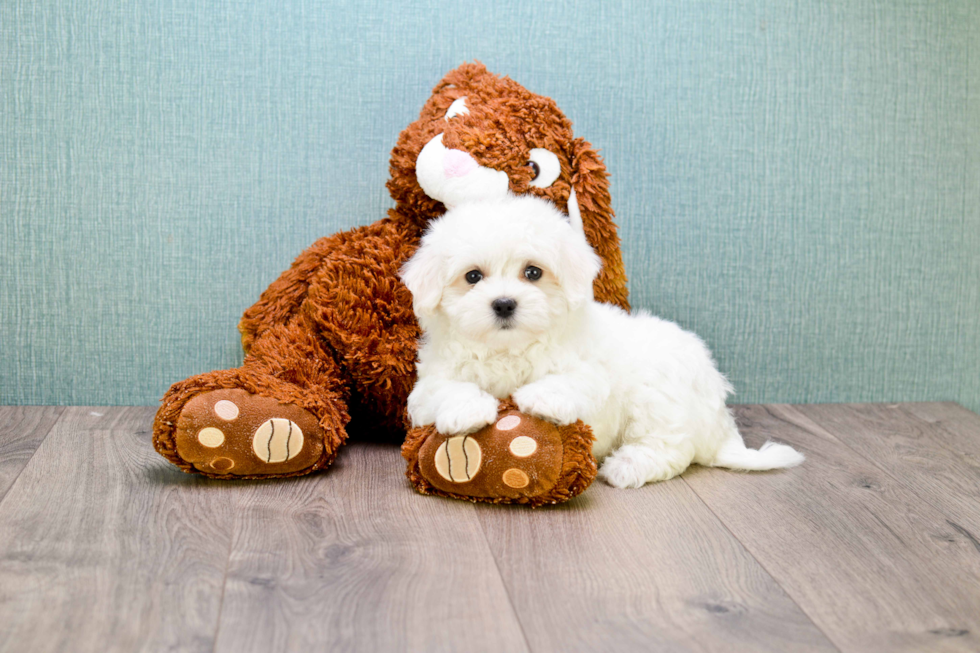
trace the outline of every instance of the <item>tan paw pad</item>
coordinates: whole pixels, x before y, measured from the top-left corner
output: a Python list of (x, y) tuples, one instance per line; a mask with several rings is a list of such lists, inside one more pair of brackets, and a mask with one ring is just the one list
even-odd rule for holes
[(272, 418), (260, 425), (253, 438), (253, 450), (260, 459), (268, 463), (280, 463), (293, 458), (302, 450), (303, 442), (303, 433), (299, 426), (290, 420), (283, 418)]
[(468, 436), (457, 436), (448, 439), (439, 446), (435, 454), (435, 463), (436, 471), (446, 480), (456, 483), (470, 481), (476, 475), (480, 468), (482, 456), (482, 451), (476, 440)]
[(538, 447), (537, 443), (533, 438), (526, 436), (518, 436), (511, 441), (509, 445), (510, 452), (515, 456), (521, 458), (525, 458), (534, 454)]
[(231, 401), (227, 400), (219, 400), (214, 407), (214, 411), (217, 416), (223, 420), (228, 421), (233, 421), (239, 416), (239, 409), (237, 405)]
[(207, 427), (200, 430), (197, 437), (198, 441), (204, 446), (210, 448), (215, 448), (224, 443), (225, 439), (224, 433), (220, 429), (213, 427)]
[(526, 473), (516, 468), (512, 468), (505, 471), (502, 476), (503, 482), (509, 487), (517, 489), (524, 488), (529, 484), (530, 480)]
[(225, 457), (220, 457), (211, 461), (210, 466), (216, 471), (220, 473), (225, 473), (232, 469), (235, 465), (234, 461)]

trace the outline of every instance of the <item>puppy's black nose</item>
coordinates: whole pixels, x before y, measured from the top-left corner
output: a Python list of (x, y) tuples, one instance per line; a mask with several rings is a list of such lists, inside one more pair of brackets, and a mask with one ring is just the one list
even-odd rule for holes
[(516, 309), (517, 303), (514, 299), (508, 298), (497, 298), (492, 302), (491, 307), (496, 315), (501, 318), (510, 318)]

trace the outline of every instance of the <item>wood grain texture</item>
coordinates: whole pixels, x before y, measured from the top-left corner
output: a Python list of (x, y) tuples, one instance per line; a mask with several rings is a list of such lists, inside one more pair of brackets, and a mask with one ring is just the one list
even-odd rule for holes
[(404, 464), (396, 447), (352, 443), (328, 472), (283, 482), (253, 486), (242, 506), (236, 526), (216, 647), (217, 652), (331, 650), (382, 651), (526, 651), (527, 646), (471, 503), (420, 495), (412, 491), (404, 475)]
[(232, 521), (240, 487), (182, 474), (153, 453), (148, 432), (154, 409), (144, 408), (73, 408), (66, 411), (14, 484), (0, 508), (0, 649), (7, 651), (120, 651), (153, 650), (210, 651), (217, 622)]
[(905, 403), (900, 405), (904, 411), (932, 425), (941, 430), (941, 434), (934, 439), (935, 443), (951, 451), (962, 458), (975, 468), (980, 468), (980, 415), (952, 402), (931, 402), (929, 403)]
[(744, 474), (695, 467), (680, 479), (627, 492), (597, 484), (568, 505), (534, 511), (421, 496), (410, 490), (395, 446), (352, 444), (326, 473), (286, 481), (225, 483), (179, 473), (152, 451), (148, 432), (153, 410), (148, 408), (65, 409), (44, 438), (40, 435), (60, 411), (42, 408), (0, 409), (1, 447), (14, 454), (0, 468), (22, 467), (0, 504), (0, 652), (83, 650), (275, 651), (280, 650), (464, 650), (933, 651), (980, 650), (980, 529), (976, 518), (980, 417), (954, 404), (751, 406), (736, 409), (749, 445), (771, 438), (791, 443), (809, 455), (803, 467), (780, 472)]
[[(959, 438), (941, 423), (920, 419), (903, 404), (796, 405), (784, 412), (786, 417), (808, 430), (825, 429), (841, 442), (890, 474), (897, 481), (948, 517), (950, 543), (980, 549), (980, 460), (975, 454), (980, 452), (980, 424), (972, 428), (972, 438)], [(972, 457), (963, 449), (973, 447)], [(798, 422), (793, 413), (799, 413), (801, 418)]]
[(950, 542), (948, 517), (924, 501), (875, 464), (854, 452), (824, 429), (800, 426), (799, 413), (786, 406), (741, 406), (736, 411), (748, 444), (757, 446), (770, 437), (792, 444), (809, 456), (802, 467), (786, 471), (740, 475), (699, 468), (693, 469), (683, 478), (835, 644), (844, 651), (887, 650), (891, 651), (978, 650), (980, 641), (980, 551), (959, 541)]
[(42, 407), (0, 406), (0, 504), (15, 480), (64, 410), (62, 407)]
[(496, 506), (477, 506), (482, 524), (531, 648), (538, 651), (629, 651), (633, 650), (706, 651), (819, 651), (838, 650), (734, 538), (683, 481), (677, 480), (633, 490), (617, 490), (597, 482), (583, 495), (564, 506), (534, 511), (501, 510)]

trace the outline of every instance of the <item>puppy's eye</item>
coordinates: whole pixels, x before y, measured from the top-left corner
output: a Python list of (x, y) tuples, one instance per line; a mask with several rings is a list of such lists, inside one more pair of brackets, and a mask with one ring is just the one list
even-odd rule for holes
[(475, 269), (470, 271), (465, 274), (465, 279), (469, 284), (473, 285), (479, 282), (483, 277), (483, 273)]
[(529, 161), (526, 165), (530, 166), (534, 173), (534, 177), (529, 185), (534, 187), (547, 188), (551, 186), (559, 176), (561, 172), (561, 166), (557, 155), (548, 150), (541, 148), (533, 148), (529, 154)]
[(533, 282), (538, 280), (542, 277), (543, 273), (541, 269), (535, 266), (529, 266), (524, 270), (524, 275), (528, 280)]

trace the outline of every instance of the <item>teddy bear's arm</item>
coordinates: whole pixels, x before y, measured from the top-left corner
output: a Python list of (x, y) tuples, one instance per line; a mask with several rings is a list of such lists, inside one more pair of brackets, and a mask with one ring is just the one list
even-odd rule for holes
[(363, 407), (390, 422), (400, 424), (407, 396), (415, 380), (415, 364), (418, 340), (420, 333), (412, 307), (412, 295), (398, 278), (398, 271), (419, 245), (420, 229), (397, 220), (386, 219), (350, 232), (352, 237), (338, 242), (323, 262), (310, 284), (303, 308), (352, 381)]
[(289, 269), (283, 272), (261, 295), (259, 300), (245, 311), (238, 325), (242, 340), (242, 345), (246, 354), (250, 351), (256, 339), (266, 331), (274, 326), (286, 324), (298, 310), (306, 296), (312, 278), (345, 234), (337, 234), (321, 238), (297, 257)]

